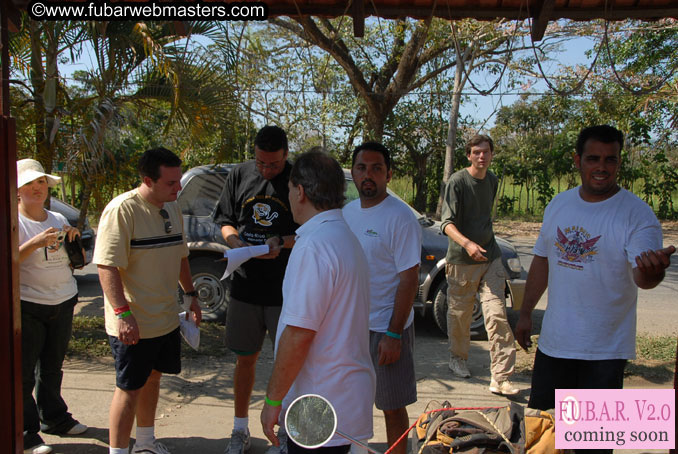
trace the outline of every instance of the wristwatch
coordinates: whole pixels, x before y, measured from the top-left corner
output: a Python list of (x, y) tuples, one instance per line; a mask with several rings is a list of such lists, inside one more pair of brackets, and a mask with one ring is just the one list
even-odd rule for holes
[(280, 247), (284, 247), (284, 245), (285, 241), (283, 236), (281, 235), (277, 235), (276, 238), (278, 238)]
[(187, 292), (183, 293), (186, 295), (192, 297), (197, 297), (198, 295), (197, 291), (194, 288), (194, 290)]

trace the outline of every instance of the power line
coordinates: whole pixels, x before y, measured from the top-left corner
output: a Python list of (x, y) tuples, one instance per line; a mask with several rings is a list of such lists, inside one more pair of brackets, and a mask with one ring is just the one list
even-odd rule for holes
[[(246, 93), (291, 94), (342, 95), (346, 95), (347, 91), (335, 90), (331, 90), (320, 93), (313, 89), (295, 89), (289, 88), (285, 89), (275, 88), (268, 89), (264, 88), (250, 88), (240, 88), (236, 90)], [(486, 94), (477, 93), (476, 91), (462, 91), (460, 95), (471, 97), (502, 96), (526, 96), (530, 97), (539, 96), (561, 96), (560, 94), (550, 91), (499, 91)], [(454, 94), (452, 91), (419, 91), (402, 92), (401, 97), (429, 96), (433, 95), (441, 97), (448, 97)], [(578, 97), (596, 94), (600, 92), (584, 89), (582, 89), (571, 96)], [(165, 89), (169, 86), (163, 85), (143, 85), (144, 89)], [(633, 93), (622, 92), (613, 94), (615, 96), (637, 96)], [(61, 77), (62, 80), (71, 80), (76, 81), (76, 79), (67, 77)], [(18, 85), (18, 80), (14, 79), (9, 81)], [(659, 89), (658, 93), (663, 92)], [(188, 90), (192, 89), (189, 86)]]

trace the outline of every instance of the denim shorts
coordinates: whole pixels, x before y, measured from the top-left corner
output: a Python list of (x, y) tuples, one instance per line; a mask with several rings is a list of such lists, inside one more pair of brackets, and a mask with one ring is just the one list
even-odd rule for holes
[(121, 342), (118, 337), (109, 336), (109, 342), (115, 362), (116, 374), (116, 386), (121, 389), (130, 391), (142, 388), (153, 370), (163, 373), (172, 374), (177, 374), (181, 372), (181, 361), (180, 330), (177, 328), (169, 333), (158, 337), (146, 339), (140, 339), (138, 343), (133, 345), (127, 345)]

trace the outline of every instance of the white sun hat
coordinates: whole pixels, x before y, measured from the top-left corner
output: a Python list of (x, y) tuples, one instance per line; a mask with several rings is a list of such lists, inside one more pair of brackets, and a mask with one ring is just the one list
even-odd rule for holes
[(17, 188), (19, 188), (26, 184), (31, 182), (41, 177), (46, 177), (49, 187), (54, 187), (61, 181), (61, 177), (56, 176), (45, 173), (43, 166), (38, 161), (31, 159), (23, 159), (18, 161), (17, 162)]

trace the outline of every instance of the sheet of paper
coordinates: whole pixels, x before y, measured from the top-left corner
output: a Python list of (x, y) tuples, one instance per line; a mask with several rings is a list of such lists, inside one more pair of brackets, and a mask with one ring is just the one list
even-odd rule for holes
[(200, 331), (193, 320), (192, 316), (189, 316), (187, 321), (186, 318), (186, 311), (179, 313), (180, 327), (180, 332), (187, 344), (197, 351), (199, 347), (200, 341)]
[(231, 249), (224, 252), (224, 257), (228, 259), (226, 269), (221, 279), (222, 280), (226, 278), (243, 263), (251, 258), (263, 255), (269, 253), (269, 245), (259, 245), (257, 246), (251, 246)]

